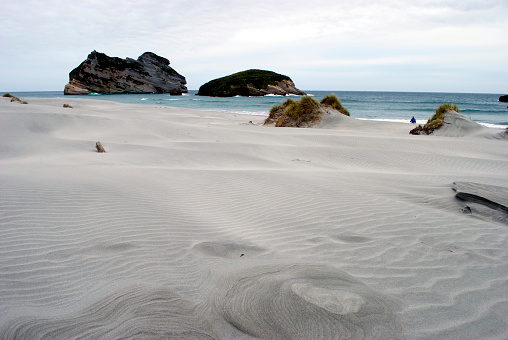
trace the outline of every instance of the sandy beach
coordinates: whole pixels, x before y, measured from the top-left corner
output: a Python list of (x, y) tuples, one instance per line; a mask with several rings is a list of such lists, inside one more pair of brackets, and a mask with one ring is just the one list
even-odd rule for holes
[[(431, 136), (409, 136), (411, 124), (364, 121), (344, 116), (337, 122), (325, 121), (322, 128), (302, 129), (261, 126), (265, 117), (201, 111), (171, 107), (139, 106), (81, 98), (31, 99), (26, 106), (0, 97), (0, 339), (446, 339), (508, 339), (508, 211), (508, 140), (501, 130), (456, 128)], [(99, 140), (108, 152), (99, 154), (94, 146)]]

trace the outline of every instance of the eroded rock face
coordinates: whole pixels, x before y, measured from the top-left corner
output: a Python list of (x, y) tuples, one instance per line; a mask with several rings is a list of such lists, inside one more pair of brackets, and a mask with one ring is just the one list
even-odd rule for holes
[(298, 95), (305, 95), (304, 92), (296, 88), (291, 78), (271, 71), (253, 69), (240, 72), (224, 77), (212, 80), (201, 86), (197, 95), (206, 96), (222, 97), (243, 96), (262, 96), (270, 94), (277, 95), (287, 95), (291, 94)]
[(97, 93), (101, 94), (162, 93), (166, 93), (179, 94), (188, 92), (185, 78), (169, 66), (170, 63), (168, 59), (159, 56), (151, 52), (146, 52), (140, 56), (137, 60), (129, 58), (123, 59), (115, 57), (110, 57), (103, 53), (93, 51), (79, 66), (70, 72), (69, 76), (70, 82), (65, 86), (64, 94), (69, 95), (83, 95)]

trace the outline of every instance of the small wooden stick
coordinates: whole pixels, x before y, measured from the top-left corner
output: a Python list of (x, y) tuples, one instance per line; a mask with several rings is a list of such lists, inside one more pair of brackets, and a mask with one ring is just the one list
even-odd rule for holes
[(96, 146), (97, 151), (100, 153), (106, 153), (106, 151), (100, 142), (101, 141), (97, 141)]

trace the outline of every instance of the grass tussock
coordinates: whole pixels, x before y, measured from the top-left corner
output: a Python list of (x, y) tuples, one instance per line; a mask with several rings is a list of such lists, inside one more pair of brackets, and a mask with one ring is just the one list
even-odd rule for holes
[(333, 109), (338, 111), (347, 116), (351, 116), (350, 115), (347, 109), (343, 107), (338, 97), (334, 94), (330, 94), (321, 100), (320, 104), (326, 106), (333, 108)]
[(11, 102), (15, 102), (15, 101), (20, 103), (23, 104), (28, 104), (28, 102), (20, 99), (20, 98), (17, 97), (12, 95), (13, 94), (8, 93), (4, 93), (2, 96), (2, 97), (6, 97), (11, 98)]
[(321, 121), (324, 114), (328, 114), (330, 108), (339, 112), (349, 117), (349, 111), (343, 107), (336, 95), (332, 94), (325, 97), (321, 102), (317, 102), (313, 97), (308, 96), (304, 96), (299, 100), (288, 99), (282, 104), (274, 106), (270, 111), (269, 117), (265, 120), (264, 125), (270, 125), (274, 124), (277, 127), (310, 127), (315, 125)]
[(270, 111), (269, 117), (265, 120), (265, 125), (271, 124), (275, 124), (276, 127), (304, 127), (313, 125), (321, 120), (321, 106), (313, 97), (305, 96), (298, 100), (287, 99), (283, 104), (274, 106)]
[(420, 125), (410, 131), (410, 134), (431, 134), (434, 130), (438, 129), (443, 125), (444, 121), (445, 113), (449, 111), (460, 112), (459, 108), (455, 104), (449, 103), (445, 103), (438, 107), (435, 113), (427, 122), (423, 127)]

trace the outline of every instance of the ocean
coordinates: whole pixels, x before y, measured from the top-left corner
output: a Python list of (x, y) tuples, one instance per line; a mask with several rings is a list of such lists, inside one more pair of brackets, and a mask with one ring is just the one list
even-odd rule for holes
[[(497, 101), (502, 94), (446, 93), (412, 92), (374, 92), (352, 91), (304, 91), (318, 100), (331, 93), (337, 95), (352, 117), (361, 119), (402, 122), (408, 122), (414, 116), (419, 124), (424, 124), (434, 113), (437, 108), (444, 103), (452, 103), (457, 105), (462, 114), (487, 127), (503, 129), (508, 127), (508, 104)], [(234, 114), (246, 114), (267, 116), (271, 107), (280, 104), (288, 98), (281, 96), (247, 97), (231, 97), (225, 98), (196, 96), (197, 91), (191, 89), (188, 94), (181, 96), (171, 96), (167, 94), (94, 95), (90, 96), (69, 96), (69, 98), (79, 97), (145, 105), (172, 106), (212, 111), (219, 111)], [(52, 98), (64, 97), (63, 91), (52, 91), (48, 92), (12, 92), (12, 94), (21, 98), (40, 97)]]

